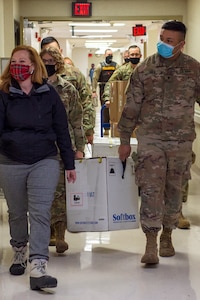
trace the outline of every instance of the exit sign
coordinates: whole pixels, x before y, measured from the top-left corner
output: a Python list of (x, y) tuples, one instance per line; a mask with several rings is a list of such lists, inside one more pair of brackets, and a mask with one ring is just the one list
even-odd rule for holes
[(72, 16), (75, 17), (90, 17), (92, 14), (92, 3), (90, 2), (72, 2)]
[(132, 35), (135, 36), (142, 36), (146, 35), (146, 26), (141, 25), (137, 25), (133, 27), (132, 28)]

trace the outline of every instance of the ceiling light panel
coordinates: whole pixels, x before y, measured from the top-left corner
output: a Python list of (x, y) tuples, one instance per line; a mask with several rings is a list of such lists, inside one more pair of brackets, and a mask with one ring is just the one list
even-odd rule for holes
[(81, 35), (77, 36), (72, 36), (72, 38), (78, 38), (87, 39), (98, 38), (96, 39), (103, 38), (112, 38), (112, 35), (86, 35), (80, 36)]
[(86, 39), (86, 43), (98, 43), (96, 42), (101, 43), (114, 43), (117, 41), (115, 40), (109, 40), (103, 39), (105, 40), (89, 40), (87, 41)]
[(73, 26), (88, 27), (109, 27), (112, 25), (109, 23), (104, 23), (88, 22), (89, 23), (83, 22), (73, 22), (68, 24), (69, 26)]
[(113, 23), (113, 26), (117, 27), (121, 27), (125, 26), (125, 23)]
[(119, 31), (117, 30), (113, 30), (115, 29), (111, 30), (107, 30), (101, 29), (103, 30), (99, 29), (78, 29), (74, 28), (73, 30), (71, 29), (70, 28), (70, 32), (75, 32), (73, 33), (81, 32), (96, 33), (113, 33)]

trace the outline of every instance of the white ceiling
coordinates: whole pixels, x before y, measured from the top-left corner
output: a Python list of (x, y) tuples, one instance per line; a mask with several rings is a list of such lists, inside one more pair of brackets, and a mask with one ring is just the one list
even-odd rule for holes
[[(116, 21), (92, 21), (88, 22), (62, 21), (43, 21), (33, 22), (34, 27), (39, 27), (41, 37), (52, 36), (58, 39), (67, 39), (73, 47), (86, 47), (85, 43), (93, 41), (93, 45), (90, 44), (89, 49), (93, 49), (95, 51), (101, 48), (114, 48), (119, 49), (132, 42), (136, 41), (135, 37), (132, 36), (132, 27), (137, 24), (141, 24), (147, 27), (147, 31), (154, 28), (159, 27), (163, 24), (164, 20), (132, 21)], [(88, 30), (100, 30), (103, 32), (88, 32)], [(116, 32), (105, 32), (108, 30), (116, 30)], [(86, 23), (91, 26), (79, 26)], [(72, 25), (72, 23), (82, 23), (79, 25)], [(88, 35), (95, 35), (95, 37), (88, 37)], [(105, 26), (107, 22), (111, 26)], [(125, 24), (122, 26), (116, 26), (116, 25)], [(108, 40), (108, 44), (103, 44)], [(111, 37), (106, 37), (107, 35), (111, 35)], [(144, 37), (141, 36), (141, 38), (146, 38)]]

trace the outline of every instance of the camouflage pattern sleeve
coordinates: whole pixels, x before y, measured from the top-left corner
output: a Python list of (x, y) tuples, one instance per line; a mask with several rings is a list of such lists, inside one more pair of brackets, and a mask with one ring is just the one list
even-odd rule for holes
[(83, 73), (80, 72), (79, 76), (77, 75), (78, 86), (77, 90), (78, 88), (79, 95), (82, 102), (84, 102), (88, 97), (89, 96), (91, 95), (91, 91), (92, 90), (88, 89), (88, 85), (85, 77), (83, 74)]
[(131, 67), (131, 63), (130, 63), (123, 65), (116, 69), (109, 79), (105, 86), (104, 91), (103, 98), (105, 102), (110, 100), (110, 82), (117, 81), (124, 81), (129, 80), (130, 77), (133, 71), (133, 68)]
[(130, 138), (133, 131), (138, 125), (138, 121), (142, 103), (143, 97), (143, 86), (141, 81), (140, 81), (138, 73), (136, 68), (130, 78), (130, 81), (127, 90), (126, 94), (127, 98), (126, 99), (126, 103), (122, 112), (121, 117), (118, 123), (118, 129), (120, 133), (120, 140), (122, 145), (126, 145), (130, 144)]
[(120, 66), (119, 68), (115, 70), (111, 76), (108, 81), (105, 85), (103, 97), (104, 102), (109, 101), (110, 99), (110, 82), (116, 81), (118, 80), (122, 80), (120, 75), (121, 71), (121, 70)]
[(70, 125), (69, 125), (72, 142), (76, 151), (84, 152), (85, 145), (86, 141), (85, 140), (85, 136), (83, 122), (83, 110), (82, 106), (80, 102), (79, 95), (76, 89), (71, 94), (72, 99), (75, 99), (72, 101), (70, 101), (69, 110), (69, 121)]
[(81, 101), (84, 101), (88, 96), (87, 84), (85, 76), (82, 73), (78, 68), (66, 64), (65, 67), (65, 72), (66, 73), (62, 74), (62, 77), (73, 84), (77, 90), (78, 90)]
[(93, 135), (94, 131), (95, 124), (96, 112), (94, 102), (92, 98), (90, 87), (87, 83), (88, 97), (83, 101), (81, 101), (81, 102), (83, 109), (83, 125), (84, 131), (86, 136), (90, 136)]
[(77, 90), (79, 94), (80, 97), (80, 101), (83, 109), (83, 125), (84, 131), (86, 136), (90, 136), (94, 133), (95, 121), (96, 114), (95, 107), (93, 102), (92, 95), (90, 88), (86, 81), (85, 76), (81, 73), (79, 69), (70, 65), (65, 65), (65, 74), (62, 75), (63, 78), (72, 83)]
[(92, 92), (93, 92), (95, 93), (97, 88), (98, 82), (100, 76), (101, 70), (101, 63), (100, 65), (99, 63), (95, 69), (93, 76), (92, 85)]
[(69, 128), (70, 135), (72, 142), (73, 150), (75, 151), (79, 151), (84, 152), (85, 142), (85, 136), (83, 126), (83, 109), (80, 100), (78, 92), (74, 86), (69, 82), (62, 78), (58, 76), (59, 80), (58, 84), (56, 88), (63, 102), (68, 116)]
[(96, 112), (93, 99), (92, 98), (92, 93), (89, 85), (86, 81), (86, 80), (83, 74), (81, 72), (82, 76), (82, 80), (81, 78), (82, 85), (83, 83), (85, 87), (84, 90), (84, 97), (82, 92), (82, 98), (79, 91), (79, 93), (81, 102), (83, 109), (83, 126), (86, 137), (87, 136), (93, 135), (94, 131), (95, 123)]
[[(110, 101), (110, 81), (111, 83), (110, 79), (112, 78), (110, 78), (108, 82), (105, 84), (103, 98), (104, 102), (109, 101)], [(114, 75), (115, 72), (114, 72), (111, 77)], [(114, 79), (113, 81), (115, 81)]]
[(134, 128), (137, 127), (136, 134), (138, 139), (146, 137), (164, 141), (192, 141), (196, 138), (194, 119), (194, 106), (195, 102), (199, 103), (200, 95), (200, 65), (198, 61), (181, 52), (179, 56), (170, 67), (157, 53), (148, 57), (134, 69), (127, 92), (127, 100), (118, 125), (122, 143), (126, 145)]

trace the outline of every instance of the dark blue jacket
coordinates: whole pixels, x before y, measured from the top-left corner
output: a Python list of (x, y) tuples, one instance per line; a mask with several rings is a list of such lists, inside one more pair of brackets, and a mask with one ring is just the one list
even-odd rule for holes
[(25, 94), (20, 88), (16, 82), (10, 89), (9, 93), (6, 93), (0, 90), (0, 152), (12, 160), (26, 164), (32, 164), (46, 158), (57, 155), (58, 147), (66, 170), (71, 170), (75, 168), (74, 163), (74, 153), (72, 149), (70, 136), (68, 129), (68, 122), (66, 112), (62, 102), (54, 87), (44, 82), (42, 85), (34, 84), (34, 87), (30, 95)]

